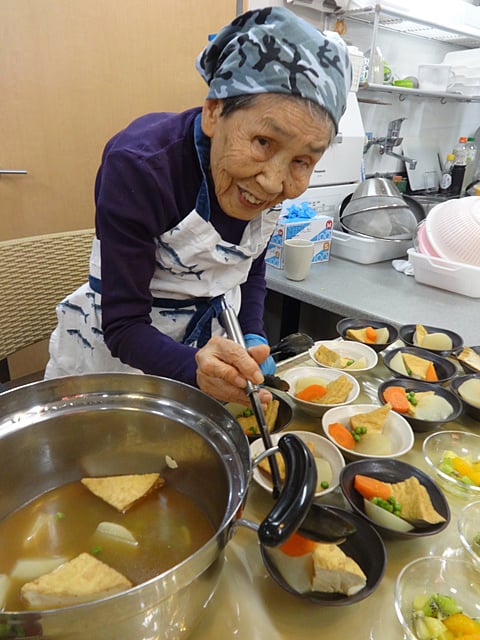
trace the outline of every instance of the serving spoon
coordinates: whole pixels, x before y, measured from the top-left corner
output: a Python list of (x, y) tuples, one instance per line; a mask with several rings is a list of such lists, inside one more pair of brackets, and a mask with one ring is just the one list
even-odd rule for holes
[(270, 354), (276, 362), (278, 362), (294, 356), (306, 351), (312, 347), (315, 343), (312, 337), (305, 333), (297, 332), (288, 335), (284, 337), (276, 344), (270, 347)]

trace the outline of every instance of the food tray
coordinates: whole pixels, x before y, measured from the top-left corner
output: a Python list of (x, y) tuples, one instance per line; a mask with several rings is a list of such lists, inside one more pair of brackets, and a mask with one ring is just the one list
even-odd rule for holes
[(408, 251), (408, 257), (414, 269), (415, 280), (420, 283), (428, 285), (470, 297), (476, 298), (480, 297), (480, 267), (454, 262), (440, 258), (425, 255), (417, 252), (411, 247)]
[(366, 264), (370, 264), (395, 259), (406, 255), (408, 250), (412, 245), (412, 240), (404, 240), (396, 242), (358, 236), (346, 233), (342, 231), (334, 229), (332, 233), (331, 255), (359, 263)]

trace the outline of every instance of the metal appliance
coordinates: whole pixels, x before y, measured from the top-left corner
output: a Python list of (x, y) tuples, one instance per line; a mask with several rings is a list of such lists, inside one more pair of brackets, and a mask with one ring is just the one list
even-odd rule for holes
[(357, 185), (362, 179), (362, 172), (363, 150), (365, 139), (364, 129), (356, 94), (355, 92), (349, 92), (347, 99), (347, 105), (345, 113), (340, 121), (338, 133), (334, 142), (315, 167), (307, 191), (298, 198), (284, 201), (284, 210), (293, 203), (308, 202), (319, 214), (334, 216), (337, 226), (339, 208), (344, 199), (354, 191)]

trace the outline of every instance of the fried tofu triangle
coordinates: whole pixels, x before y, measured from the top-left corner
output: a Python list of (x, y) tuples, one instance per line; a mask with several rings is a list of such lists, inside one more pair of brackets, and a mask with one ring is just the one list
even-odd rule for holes
[(391, 484), (392, 494), (401, 505), (401, 517), (415, 526), (419, 527), (444, 522), (445, 518), (436, 511), (431, 502), (427, 489), (413, 476), (403, 481)]
[(81, 481), (92, 493), (123, 513), (133, 506), (136, 502), (143, 498), (148, 494), (164, 485), (166, 480), (157, 473), (148, 473), (146, 474), (140, 474), (83, 478)]
[(32, 609), (44, 609), (64, 607), (103, 598), (128, 589), (134, 586), (127, 578), (106, 564), (86, 552), (61, 565), (52, 571), (24, 584), (21, 589), (21, 595)]
[(314, 568), (312, 580), (312, 589), (316, 591), (342, 593), (348, 596), (353, 595), (366, 586), (366, 576), (358, 564), (351, 558), (346, 555), (340, 547), (332, 543), (318, 543), (315, 548), (312, 555)]

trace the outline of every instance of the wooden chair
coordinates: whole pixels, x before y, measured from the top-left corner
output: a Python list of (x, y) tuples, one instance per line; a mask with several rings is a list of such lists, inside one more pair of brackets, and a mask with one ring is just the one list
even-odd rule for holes
[[(0, 242), (0, 380), (7, 387), (16, 386), (15, 381), (11, 381), (8, 358), (23, 349), (48, 338), (57, 323), (55, 308), (58, 302), (88, 279), (90, 251), (95, 232), (92, 228), (83, 230), (62, 232), (4, 241)], [(33, 379), (42, 379), (43, 371), (33, 372)]]

